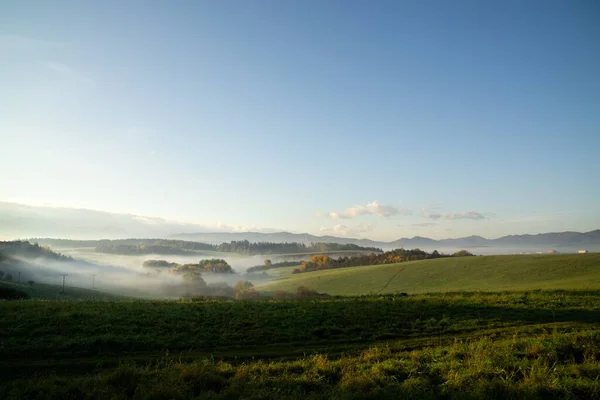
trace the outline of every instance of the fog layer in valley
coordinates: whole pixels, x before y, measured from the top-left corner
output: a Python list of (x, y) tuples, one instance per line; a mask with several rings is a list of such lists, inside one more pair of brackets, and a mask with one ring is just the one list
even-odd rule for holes
[[(11, 274), (14, 282), (18, 280), (22, 283), (33, 281), (38, 284), (42, 283), (63, 286), (63, 274), (66, 274), (65, 281), (66, 289), (73, 287), (92, 289), (125, 296), (157, 298), (179, 298), (188, 294), (200, 295), (213, 294), (194, 283), (188, 282), (180, 275), (170, 274), (167, 268), (142, 268), (143, 262), (150, 259), (163, 259), (180, 264), (197, 263), (202, 259), (216, 258), (212, 256), (197, 255), (193, 257), (181, 256), (148, 255), (140, 256), (125, 256), (97, 253), (80, 249), (73, 251), (62, 249), (54, 249), (65, 255), (72, 256), (75, 260), (67, 261), (58, 261), (41, 258), (32, 259), (15, 256), (0, 263), (0, 268), (6, 275)], [(233, 287), (237, 281), (249, 278), (236, 274), (202, 273), (202, 279), (207, 284), (225, 283)], [(240, 272), (255, 264), (265, 262), (263, 257), (227, 257), (237, 265), (244, 265)]]
[(55, 247), (54, 250), (77, 259), (105, 265), (117, 266), (136, 271), (141, 271), (143, 262), (149, 260), (165, 260), (179, 264), (196, 263), (203, 259), (212, 259), (216, 258), (225, 260), (237, 273), (243, 273), (250, 267), (263, 264), (265, 259), (270, 259), (272, 262), (309, 259), (311, 254), (301, 255), (260, 255), (246, 256), (234, 253), (214, 252), (198, 252), (191, 255), (167, 255), (161, 254), (127, 255), (119, 255), (95, 252), (93, 248), (61, 248)]

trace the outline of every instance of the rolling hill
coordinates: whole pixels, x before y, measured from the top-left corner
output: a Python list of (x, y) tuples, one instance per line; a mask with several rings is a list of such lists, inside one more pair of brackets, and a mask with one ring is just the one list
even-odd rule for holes
[(359, 295), (373, 293), (395, 293), (399, 292), (414, 293), (460, 291), (491, 291), (553, 289), (600, 289), (600, 253), (572, 255), (522, 255), (449, 258), (408, 262), (396, 264), (356, 267), (311, 272), (292, 275), (293, 267), (281, 268), (278, 272), (279, 277), (261, 286), (258, 290), (271, 291), (284, 290), (292, 293), (299, 285), (322, 292), (334, 295)]
[(31, 285), (8, 281), (0, 280), (0, 288), (10, 288), (25, 292), (33, 299), (56, 300), (120, 300), (131, 299), (131, 297), (124, 296), (97, 290), (67, 286), (63, 294), (62, 290), (62, 286), (49, 284), (37, 283)]

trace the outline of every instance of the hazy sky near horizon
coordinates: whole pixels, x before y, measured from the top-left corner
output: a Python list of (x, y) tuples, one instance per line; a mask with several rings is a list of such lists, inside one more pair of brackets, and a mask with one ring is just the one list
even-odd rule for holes
[(454, 237), (475, 234), (490, 237), (508, 234), (571, 230), (585, 231), (600, 228), (600, 3), (596, 1), (518, 0), (496, 1), (200, 1), (47, 1), (5, 0), (0, 5), (0, 201), (92, 209), (159, 217), (216, 226), (356, 236), (393, 240), (404, 236)]

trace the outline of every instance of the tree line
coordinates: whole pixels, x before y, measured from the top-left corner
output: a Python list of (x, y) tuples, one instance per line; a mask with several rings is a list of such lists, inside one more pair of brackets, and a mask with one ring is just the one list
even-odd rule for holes
[(196, 264), (191, 263), (185, 264), (175, 264), (176, 266), (169, 269), (169, 273), (177, 274), (198, 273), (211, 273), (230, 274), (234, 274), (235, 272), (229, 264), (225, 260), (221, 259), (206, 259), (200, 261)]
[(372, 265), (399, 263), (409, 261), (451, 257), (474, 256), (469, 251), (462, 250), (453, 254), (449, 254), (439, 253), (436, 249), (431, 253), (418, 249), (409, 250), (401, 248), (379, 254), (372, 253), (368, 255), (362, 255), (358, 256), (333, 258), (326, 255), (313, 255), (310, 260), (302, 262), (300, 266), (293, 270), (293, 274), (316, 271), (326, 269), (330, 269)]
[(361, 251), (382, 252), (381, 249), (374, 247), (364, 247), (353, 244), (325, 243), (311, 243), (307, 245), (303, 243), (295, 242), (273, 243), (275, 242), (251, 242), (246, 239), (241, 241), (232, 241), (228, 243), (223, 243), (217, 246), (217, 251), (232, 252), (248, 255), (271, 254), (306, 253), (318, 253), (341, 251)]
[(96, 240), (82, 240), (39, 238), (34, 238), (29, 241), (53, 247), (66, 247), (70, 248), (93, 247), (97, 252), (113, 254), (128, 255), (153, 254), (171, 254), (182, 255), (197, 251), (213, 251), (237, 253), (247, 255), (270, 254), (311, 253), (320, 253), (340, 251), (374, 252), (381, 253), (382, 249), (374, 247), (365, 247), (352, 244), (326, 243), (312, 243), (308, 244), (297, 242), (286, 242), (282, 243), (268, 242), (251, 242), (247, 240), (225, 242), (218, 245), (191, 241), (168, 239), (138, 239), (134, 238), (110, 240), (106, 239)]
[(143, 267), (148, 268), (171, 268), (176, 267), (180, 264), (173, 262), (169, 262), (165, 260), (147, 260), (143, 262)]
[(95, 252), (124, 255), (158, 254), (177, 255), (184, 255), (198, 251), (213, 251), (235, 253), (246, 255), (303, 253), (318, 253), (342, 251), (374, 252), (381, 253), (381, 249), (373, 247), (364, 247), (353, 244), (323, 243), (312, 243), (308, 245), (297, 242), (276, 243), (272, 242), (251, 242), (247, 240), (229, 242), (216, 245), (178, 240), (159, 239), (153, 240), (127, 239), (123, 240), (108, 240), (96, 241)]
[(198, 251), (209, 250), (215, 250), (215, 246), (206, 243), (192, 242), (177, 240), (166, 240), (158, 239), (143, 241), (140, 243), (124, 243), (118, 240), (110, 241), (100, 241), (95, 248), (96, 252), (112, 254), (127, 255), (157, 254), (180, 255), (184, 255)]
[(48, 246), (41, 246), (37, 243), (32, 244), (28, 241), (0, 241), (0, 261), (11, 256), (18, 256), (26, 258), (37, 258), (42, 257), (46, 259), (57, 261), (73, 261), (72, 257), (60, 254), (53, 251)]

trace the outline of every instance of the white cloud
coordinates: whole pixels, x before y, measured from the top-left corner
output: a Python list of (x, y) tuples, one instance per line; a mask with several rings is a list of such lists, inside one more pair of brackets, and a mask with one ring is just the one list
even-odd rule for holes
[(441, 218), (442, 216), (440, 213), (436, 212), (431, 212), (424, 209), (423, 209), (421, 213), (422, 217), (428, 219), (437, 220)]
[(140, 216), (134, 216), (133, 219), (137, 221), (141, 222), (144, 224), (151, 225), (155, 225), (167, 222), (165, 220), (161, 218), (157, 218)]
[(484, 214), (479, 212), (473, 211), (466, 212), (444, 213), (432, 212), (422, 208), (421, 216), (426, 219), (434, 220), (438, 220), (442, 218), (444, 219), (453, 220), (463, 219), (480, 220), (486, 218)]
[(467, 219), (478, 220), (485, 219), (485, 216), (481, 213), (473, 211), (468, 212), (450, 213), (444, 215), (444, 217), (451, 220), (460, 219)]
[(361, 224), (354, 226), (349, 226), (341, 224), (337, 224), (330, 228), (322, 226), (320, 229), (320, 232), (325, 234), (345, 236), (351, 236), (369, 232), (373, 230), (375, 226), (374, 224)]
[(233, 225), (224, 223), (220, 220), (213, 228), (220, 231), (229, 232), (252, 232), (269, 233), (279, 231), (271, 228), (260, 228), (255, 225)]
[(331, 212), (327, 215), (333, 219), (350, 219), (364, 215), (375, 215), (383, 217), (390, 217), (398, 215), (411, 215), (412, 211), (405, 209), (400, 209), (396, 207), (387, 205), (380, 205), (376, 200), (364, 206), (360, 205), (348, 208), (341, 212)]
[(414, 223), (416, 224), (412, 224), (412, 227), (422, 228), (423, 227), (432, 227), (440, 225), (437, 223)]

